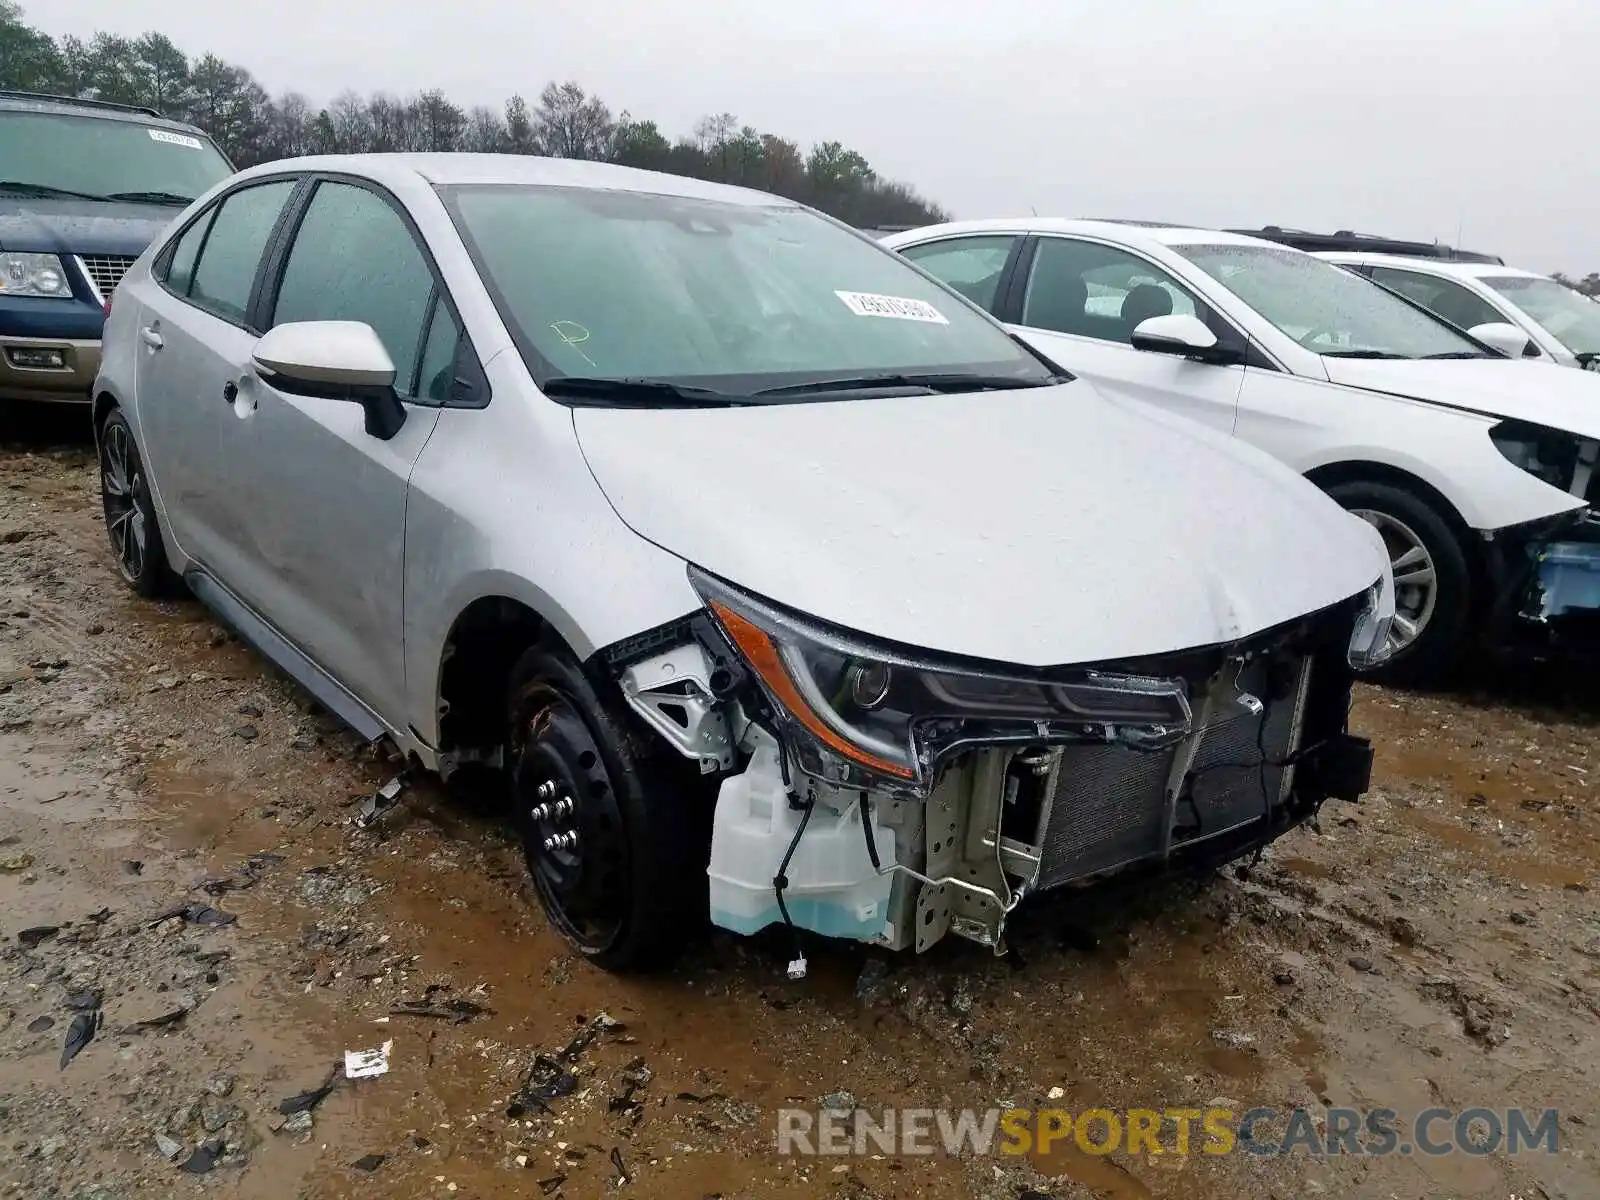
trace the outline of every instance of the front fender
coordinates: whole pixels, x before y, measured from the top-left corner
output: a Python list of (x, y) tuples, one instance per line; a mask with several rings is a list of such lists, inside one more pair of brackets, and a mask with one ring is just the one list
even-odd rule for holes
[(439, 690), (443, 653), (458, 618), (473, 602), (486, 598), (512, 599), (538, 615), (582, 661), (600, 648), (677, 619), (703, 606), (688, 580), (685, 561), (632, 532), (616, 514), (588, 470), (574, 435), (570, 411), (541, 398), (518, 393), (511, 385), (494, 387), (494, 400), (483, 410), (446, 409), (413, 472), (407, 505), (405, 564), (406, 719), (431, 745), (437, 743)]

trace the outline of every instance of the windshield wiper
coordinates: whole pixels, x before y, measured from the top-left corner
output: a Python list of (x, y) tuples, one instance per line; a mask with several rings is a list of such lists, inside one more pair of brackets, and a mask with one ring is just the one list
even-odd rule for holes
[(108, 198), (97, 194), (80, 192), (32, 182), (13, 180), (0, 180), (0, 192), (7, 192), (42, 198), (70, 198), (100, 201)]
[(1504, 356), (1488, 354), (1474, 350), (1445, 352), (1421, 356), (1426, 360), (1456, 360), (1494, 358), (1499, 358)]
[(1388, 360), (1410, 360), (1412, 356), (1372, 349), (1350, 349), (1348, 350), (1330, 350), (1318, 352), (1324, 357), (1351, 359)]
[(1026, 388), (1052, 385), (1062, 381), (1054, 376), (1038, 379), (1024, 379), (1013, 376), (966, 373), (885, 373), (806, 382), (764, 389), (754, 394), (760, 397), (774, 397), (893, 388), (923, 388), (936, 393), (955, 393)]
[(193, 202), (194, 197), (166, 191), (132, 191), (111, 193), (102, 198), (107, 200), (165, 205), (185, 206)]
[(597, 407), (628, 407), (647, 408), (736, 406), (755, 402), (750, 397), (720, 392), (713, 389), (646, 378), (613, 378), (570, 376), (556, 376), (539, 385), (548, 397), (578, 400)]

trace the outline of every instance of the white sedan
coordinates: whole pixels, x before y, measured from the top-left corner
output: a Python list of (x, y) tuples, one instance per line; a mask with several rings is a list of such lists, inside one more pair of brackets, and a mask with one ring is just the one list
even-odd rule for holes
[[(1390, 547), (1398, 589), (1391, 677), (1431, 678), (1449, 666), (1470, 636), (1483, 635), (1499, 643), (1533, 634), (1544, 645), (1576, 631), (1600, 606), (1600, 530), (1587, 513), (1600, 443), (1600, 378), (1508, 356), (1388, 291), (1312, 255), (1250, 237), (1178, 226), (1036, 218), (949, 223), (891, 235), (882, 241), (1007, 323), (1026, 341), (1107, 391), (1160, 406), (1255, 444), (1290, 464), (1379, 529)], [(1240, 512), (1240, 537), (1247, 538), (1259, 514)]]
[(1511, 324), (1527, 341), (1524, 357), (1600, 371), (1600, 308), (1588, 297), (1550, 277), (1504, 265), (1415, 258), (1373, 253), (1323, 252), (1317, 255), (1403, 294), (1455, 325), (1470, 331), (1489, 323)]

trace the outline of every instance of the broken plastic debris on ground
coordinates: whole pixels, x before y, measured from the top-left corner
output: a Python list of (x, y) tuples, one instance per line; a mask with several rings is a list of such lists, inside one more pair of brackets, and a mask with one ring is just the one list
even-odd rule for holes
[(393, 1040), (388, 1040), (377, 1049), (360, 1051), (346, 1051), (344, 1057), (344, 1073), (346, 1078), (353, 1080), (371, 1078), (386, 1074), (389, 1069), (389, 1057), (393, 1047)]

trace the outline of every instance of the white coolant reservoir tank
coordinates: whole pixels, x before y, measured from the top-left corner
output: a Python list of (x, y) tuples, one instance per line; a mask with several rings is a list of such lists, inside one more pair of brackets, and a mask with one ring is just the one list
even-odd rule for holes
[[(773, 883), (803, 813), (789, 806), (779, 766), (777, 745), (765, 738), (742, 773), (722, 782), (715, 812), (709, 872), (710, 914), (713, 924), (747, 935), (783, 921)], [(835, 793), (846, 806), (842, 810), (818, 801), (785, 872), (789, 881), (783, 896), (794, 925), (828, 936), (870, 941), (886, 933), (893, 875), (876, 873), (867, 852), (857, 793)], [(879, 862), (887, 865), (896, 862), (894, 830), (878, 823), (873, 812), (873, 830)]]

